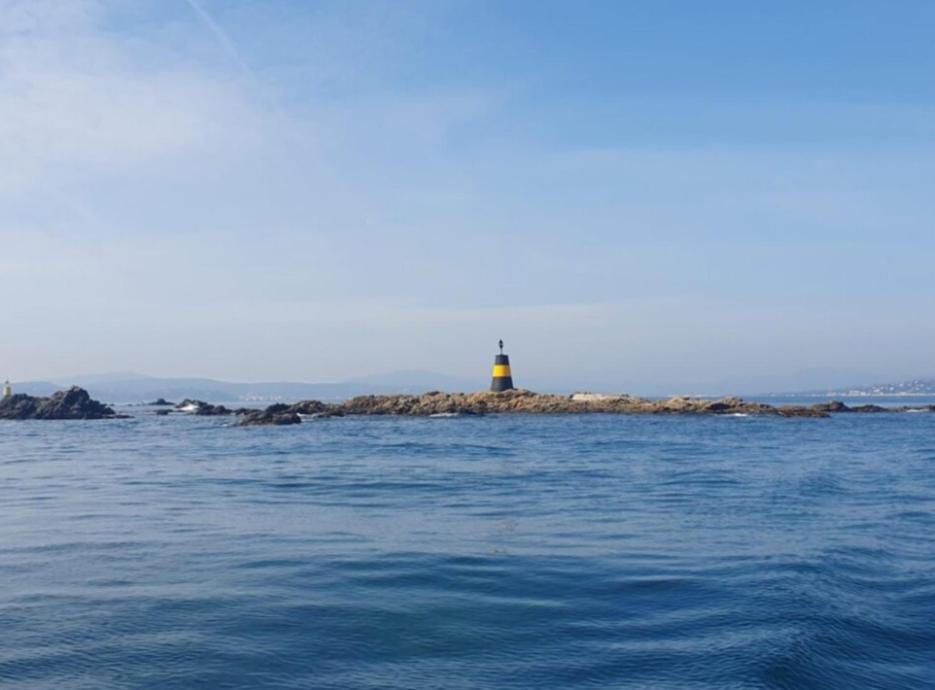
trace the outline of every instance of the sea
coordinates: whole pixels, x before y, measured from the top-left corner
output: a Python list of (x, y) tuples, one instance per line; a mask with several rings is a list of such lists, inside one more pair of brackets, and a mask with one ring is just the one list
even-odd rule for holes
[(0, 422), (0, 688), (16, 689), (300, 689), (785, 688), (935, 688), (935, 413), (840, 415), (827, 420), (752, 417), (498, 416), (433, 419), (344, 417), (281, 428), (235, 428), (224, 418), (158, 415), (136, 408), (132, 419), (88, 422)]

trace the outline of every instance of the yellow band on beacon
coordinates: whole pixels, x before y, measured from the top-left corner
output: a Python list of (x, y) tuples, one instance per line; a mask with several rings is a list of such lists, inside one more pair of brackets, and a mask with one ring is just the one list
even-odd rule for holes
[(494, 365), (492, 375), (494, 378), (509, 377), (511, 376), (511, 371), (509, 365)]

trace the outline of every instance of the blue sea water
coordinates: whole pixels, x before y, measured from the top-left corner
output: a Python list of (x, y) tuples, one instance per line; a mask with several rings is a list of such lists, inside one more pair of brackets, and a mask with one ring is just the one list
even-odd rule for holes
[(935, 688), (935, 414), (895, 414), (808, 419), (577, 416), (432, 419), (330, 419), (288, 428), (239, 429), (215, 418), (142, 416), (117, 422), (0, 422), (0, 684), (4, 689), (363, 688)]

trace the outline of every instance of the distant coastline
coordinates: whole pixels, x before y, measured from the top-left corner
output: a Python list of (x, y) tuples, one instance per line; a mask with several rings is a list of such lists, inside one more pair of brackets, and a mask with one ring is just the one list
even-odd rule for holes
[[(333, 403), (345, 401), (360, 395), (420, 394), (429, 391), (451, 392), (486, 389), (487, 379), (467, 380), (430, 371), (406, 370), (336, 382), (310, 383), (290, 381), (252, 382), (232, 382), (208, 378), (156, 377), (128, 372), (102, 375), (58, 377), (51, 380), (13, 382), (13, 391), (39, 397), (46, 397), (75, 385), (87, 390), (92, 397), (117, 405), (129, 405), (157, 399), (178, 400), (186, 398), (220, 402), (234, 406), (288, 403), (312, 399)], [(836, 400), (887, 401), (935, 399), (935, 379), (913, 379), (902, 383), (791, 391), (778, 391), (742, 394), (743, 399), (763, 401), (773, 404), (778, 401), (805, 403)], [(710, 400), (727, 397), (729, 393), (703, 391), (692, 393), (683, 389), (657, 395), (643, 395), (646, 399), (659, 400), (682, 396)], [(551, 391), (560, 394), (571, 394), (573, 389), (565, 388)]]
[(910, 398), (923, 399), (935, 397), (935, 392), (928, 393), (902, 392), (891, 393), (864, 391), (855, 390), (853, 391), (840, 391), (797, 393), (770, 393), (751, 397), (775, 399), (783, 398), (787, 399), (792, 398), (825, 399), (831, 398), (836, 399), (889, 398)]
[(923, 398), (935, 396), (935, 379), (913, 379), (897, 383), (877, 384), (866, 386), (850, 386), (843, 388), (820, 390), (809, 390), (790, 392), (775, 392), (757, 396), (763, 398), (805, 398), (809, 399), (818, 398)]

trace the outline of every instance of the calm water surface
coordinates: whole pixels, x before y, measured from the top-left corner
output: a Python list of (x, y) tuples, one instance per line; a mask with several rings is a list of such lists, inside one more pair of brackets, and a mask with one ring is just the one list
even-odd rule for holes
[(218, 419), (141, 417), (123, 422), (0, 422), (0, 684), (4, 689), (199, 688), (935, 688), (935, 414), (902, 414), (825, 420), (613, 417), (497, 417), (454, 419), (332, 419), (281, 429), (235, 429)]

